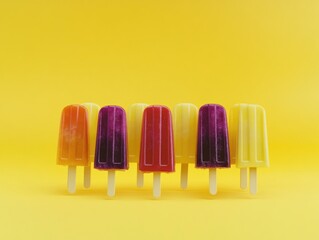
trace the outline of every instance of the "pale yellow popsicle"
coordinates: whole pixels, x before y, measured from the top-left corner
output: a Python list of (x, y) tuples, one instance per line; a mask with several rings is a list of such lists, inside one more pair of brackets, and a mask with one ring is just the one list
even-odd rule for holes
[(138, 165), (140, 153), (141, 134), (142, 124), (143, 114), (144, 110), (148, 105), (144, 103), (138, 103), (134, 104), (129, 107), (128, 116), (128, 141), (129, 162), (132, 162), (137, 163), (137, 186), (142, 188), (143, 184), (143, 173), (138, 169)]
[(237, 104), (231, 109), (230, 116), (230, 140), (231, 162), (241, 169), (241, 187), (246, 189), (247, 183), (247, 168), (250, 168), (250, 189), (252, 193), (256, 193), (257, 189), (256, 182), (256, 167), (269, 167), (268, 142), (266, 120), (266, 114), (264, 108), (258, 105), (248, 104)]
[(186, 103), (177, 104), (174, 109), (174, 125), (173, 130), (174, 128), (175, 155), (175, 159), (176, 163), (181, 163), (181, 188), (187, 188), (188, 172), (188, 164), (195, 162), (196, 149), (197, 139), (197, 130), (198, 108), (194, 104)]
[[(89, 143), (89, 159), (90, 163), (94, 162), (95, 152), (96, 135), (97, 129), (98, 115), (100, 108), (100, 106), (96, 104), (92, 103), (83, 103), (82, 106), (83, 106), (87, 109), (88, 119), (88, 123)], [(85, 167), (84, 170), (84, 187), (89, 188), (91, 184), (91, 167), (89, 163), (89, 166)]]

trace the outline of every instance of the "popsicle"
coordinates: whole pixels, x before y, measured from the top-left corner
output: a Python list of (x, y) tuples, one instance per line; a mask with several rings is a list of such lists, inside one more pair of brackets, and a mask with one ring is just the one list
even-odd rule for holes
[(253, 195), (257, 193), (257, 167), (269, 167), (268, 144), (266, 120), (266, 114), (264, 108), (258, 105), (248, 104), (237, 104), (231, 109), (230, 116), (230, 129), (231, 133), (230, 136), (231, 162), (236, 164), (237, 167), (240, 168), (240, 185), (244, 190), (247, 186), (247, 168), (249, 168), (250, 176), (250, 191)]
[(196, 106), (192, 104), (188, 103), (183, 103), (175, 106), (174, 113), (174, 130), (175, 152), (175, 159), (176, 163), (181, 163), (181, 177), (180, 181), (181, 188), (187, 188), (188, 176), (188, 164), (195, 163), (196, 147), (197, 122), (198, 114), (198, 110)]
[(76, 190), (76, 166), (82, 166), (86, 167), (89, 163), (89, 156), (88, 133), (88, 126), (87, 111), (84, 106), (76, 105), (69, 105), (63, 109), (61, 118), (60, 127), (57, 160), (57, 164), (62, 165), (68, 165), (68, 179), (67, 184), (69, 193), (74, 193)]
[(161, 194), (160, 180), (160, 176), (161, 172), (174, 172), (175, 170), (173, 135), (172, 122), (172, 118), (170, 110), (164, 106), (155, 105), (147, 107), (144, 111), (143, 118), (142, 131), (140, 151), (140, 156), (139, 167), (140, 171), (145, 172), (153, 172), (153, 195), (155, 198), (159, 198)]
[(128, 127), (129, 157), (129, 161), (137, 164), (137, 187), (143, 187), (143, 185), (144, 179), (143, 174), (139, 169), (138, 165), (140, 152), (141, 133), (142, 125), (142, 121), (144, 109), (149, 105), (142, 103), (137, 103), (135, 104), (134, 104), (129, 107), (128, 118)]
[(228, 139), (228, 135), (227, 118), (225, 109), (221, 105), (213, 104), (206, 104), (200, 108), (199, 113), (198, 123), (197, 144), (197, 151), (196, 168), (209, 168), (209, 190), (212, 195), (215, 195), (217, 192), (217, 183), (216, 168), (229, 168), (230, 166), (229, 146)]
[(95, 152), (96, 133), (97, 129), (97, 125), (98, 115), (100, 107), (96, 104), (92, 103), (83, 103), (82, 106), (83, 106), (87, 109), (88, 117), (88, 125), (89, 145), (89, 165), (86, 167), (84, 167), (84, 186), (85, 188), (89, 188), (91, 184), (91, 162), (94, 162)]
[(108, 184), (107, 193), (109, 197), (115, 196), (115, 170), (123, 170), (128, 169), (127, 154), (127, 134), (126, 115), (124, 109), (118, 106), (104, 106), (99, 112), (98, 121), (98, 125), (96, 141), (96, 147), (94, 167), (100, 170), (108, 170)]

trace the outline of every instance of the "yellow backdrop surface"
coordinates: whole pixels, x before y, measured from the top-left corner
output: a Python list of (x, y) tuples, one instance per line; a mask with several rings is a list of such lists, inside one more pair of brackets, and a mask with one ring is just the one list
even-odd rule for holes
[[(319, 93), (319, 1), (306, 0), (216, 1), (200, 0), (138, 1), (60, 0), (54, 1), (28, 0), (2, 1), (0, 3), (0, 162), (0, 239), (284, 239), (318, 239), (319, 205), (319, 140)], [(117, 173), (117, 196), (111, 200), (106, 197), (106, 172), (93, 171), (91, 189), (85, 190), (82, 186), (82, 169), (79, 169), (76, 195), (68, 195), (66, 189), (66, 168), (55, 164), (58, 130), (61, 110), (66, 104), (94, 102), (100, 105), (118, 104), (126, 108), (133, 103), (164, 104), (171, 107), (180, 102), (190, 102), (199, 106), (206, 103), (218, 103), (224, 105), (228, 111), (233, 104), (241, 102), (261, 104), (267, 109), (271, 168), (259, 170), (259, 193), (255, 196), (239, 189), (239, 171), (235, 167), (218, 171), (218, 196), (210, 196), (208, 192), (208, 171), (190, 168), (188, 190), (179, 190), (179, 165), (174, 174), (164, 174), (162, 178), (162, 198), (154, 201), (151, 196), (152, 178), (147, 174), (145, 189), (135, 188), (136, 164), (131, 164), (129, 171)]]

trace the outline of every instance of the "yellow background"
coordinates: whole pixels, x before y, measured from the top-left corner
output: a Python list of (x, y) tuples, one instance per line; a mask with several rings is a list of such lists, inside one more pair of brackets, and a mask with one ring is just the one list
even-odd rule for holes
[[(201, 0), (123, 1), (75, 0), (71, 1), (1, 0), (0, 5), (0, 92), (1, 99), (0, 138), (0, 239), (221, 239), (318, 239), (319, 205), (318, 185), (319, 181), (319, 125), (318, 94), (319, 78), (319, 1), (306, 0), (216, 1)], [(234, 104), (240, 102), (259, 103), (267, 109), (271, 168), (259, 170), (259, 192), (257, 197), (239, 189), (239, 171), (235, 168), (218, 171), (218, 195), (214, 197), (208, 194), (208, 171), (190, 168), (189, 187), (185, 192), (179, 189), (179, 165), (175, 174), (164, 174), (162, 178), (162, 198), (156, 201), (151, 198), (151, 175), (146, 176), (146, 187), (140, 190), (135, 187), (135, 164), (130, 164), (130, 171), (117, 173), (117, 197), (111, 200), (105, 197), (106, 172), (93, 171), (91, 190), (84, 190), (82, 186), (82, 168), (78, 172), (78, 192), (71, 196), (66, 193), (66, 168), (55, 164), (60, 111), (66, 105), (89, 101), (102, 105), (117, 104), (126, 108), (133, 103), (165, 104), (171, 107), (180, 102), (190, 102), (199, 106), (205, 103), (220, 103), (228, 109)]]

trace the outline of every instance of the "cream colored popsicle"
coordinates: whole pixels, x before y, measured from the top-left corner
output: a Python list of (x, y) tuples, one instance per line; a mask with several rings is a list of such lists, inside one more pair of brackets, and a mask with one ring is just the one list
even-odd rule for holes
[(129, 146), (128, 150), (129, 154), (129, 162), (133, 162), (137, 164), (137, 187), (143, 187), (144, 183), (144, 178), (143, 174), (139, 169), (138, 165), (140, 153), (141, 134), (143, 114), (144, 110), (148, 105), (144, 103), (138, 103), (134, 104), (129, 107), (128, 116), (128, 138)]
[(94, 162), (95, 152), (96, 135), (97, 129), (98, 115), (100, 108), (100, 106), (96, 104), (92, 103), (83, 103), (82, 106), (83, 106), (87, 109), (88, 119), (88, 125), (89, 145), (89, 165), (86, 167), (84, 167), (84, 186), (85, 188), (89, 188), (91, 184), (91, 162)]
[(266, 114), (264, 108), (258, 105), (248, 104), (237, 104), (231, 109), (230, 116), (230, 138), (231, 158), (231, 162), (241, 169), (240, 175), (241, 175), (240, 185), (243, 189), (247, 187), (247, 168), (250, 168), (250, 192), (255, 195), (257, 191), (257, 167), (269, 167), (268, 144), (266, 120)]
[(196, 148), (197, 140), (197, 130), (198, 108), (194, 104), (186, 103), (182, 103), (176, 105), (174, 109), (174, 128), (175, 154), (175, 159), (176, 163), (181, 163), (181, 173), (180, 184), (181, 188), (187, 188), (188, 182), (188, 164), (195, 163)]

